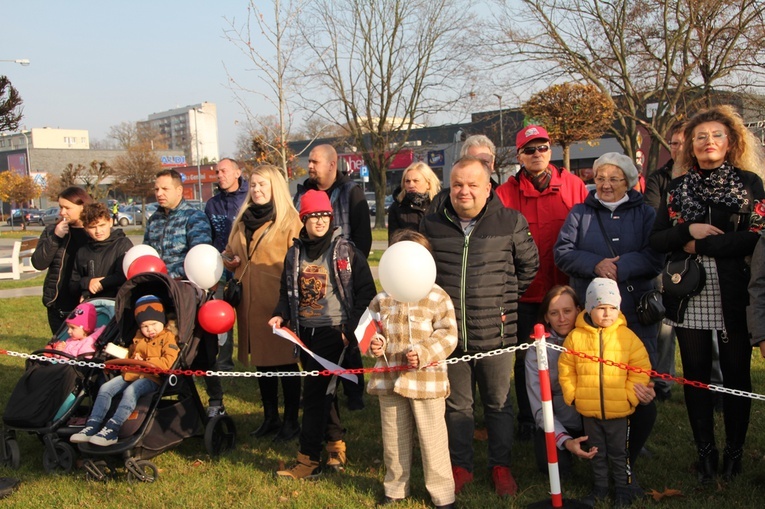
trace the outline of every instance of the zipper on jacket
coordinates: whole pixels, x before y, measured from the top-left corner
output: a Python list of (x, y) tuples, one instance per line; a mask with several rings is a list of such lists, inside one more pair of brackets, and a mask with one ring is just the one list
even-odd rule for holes
[(66, 255), (66, 250), (70, 241), (73, 233), (69, 232), (66, 243), (64, 247), (64, 252), (61, 259), (61, 266), (57, 278), (55, 288), (55, 293), (53, 299), (48, 303), (51, 304), (56, 301), (59, 294), (59, 285), (64, 267), (64, 263)]
[[(460, 278), (460, 307), (462, 319), (461, 322), (461, 326), (463, 338), (463, 352), (467, 352), (468, 346), (468, 341), (466, 321), (466, 306), (465, 302), (466, 294), (465, 284), (466, 286), (467, 258), (469, 247), (469, 240), (470, 234), (465, 234), (461, 226), (455, 223), (445, 209), (444, 214), (450, 222), (460, 229), (464, 236), (464, 240), (462, 258), (462, 268)], [(476, 226), (474, 225), (473, 229), (471, 229), (471, 235)]]
[[(601, 419), (605, 421), (606, 417), (604, 399), (604, 390), (603, 386), (604, 374), (604, 366), (603, 362), (599, 362), (599, 376), (600, 396), (600, 400), (601, 412), (602, 416)], [(599, 355), (600, 359), (603, 359), (604, 352), (603, 337), (603, 331), (601, 327), (599, 330)]]
[(499, 308), (500, 330), (500, 336), (502, 345), (504, 348), (504, 317), (503, 313), (504, 309), (501, 305)]

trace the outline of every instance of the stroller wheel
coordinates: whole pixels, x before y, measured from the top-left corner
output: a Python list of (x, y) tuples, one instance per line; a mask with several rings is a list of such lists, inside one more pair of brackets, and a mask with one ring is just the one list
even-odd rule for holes
[(20, 450), (19, 445), (17, 440), (12, 438), (5, 438), (5, 456), (3, 466), (9, 467), (15, 470), (20, 467)]
[(48, 473), (59, 471), (66, 473), (71, 472), (74, 466), (76, 455), (74, 448), (68, 443), (60, 441), (54, 444), (55, 451), (55, 455), (51, 454), (47, 447), (43, 454), (43, 464), (44, 470)]
[(126, 467), (128, 471), (127, 476), (127, 481), (133, 483), (139, 481), (149, 483), (154, 483), (159, 476), (159, 470), (153, 463), (147, 460), (141, 460), (135, 461), (131, 459), (126, 462)]
[(212, 456), (217, 456), (225, 452), (234, 448), (236, 440), (236, 431), (234, 423), (230, 416), (225, 415), (219, 415), (210, 420), (206, 426), (204, 439), (207, 452)]

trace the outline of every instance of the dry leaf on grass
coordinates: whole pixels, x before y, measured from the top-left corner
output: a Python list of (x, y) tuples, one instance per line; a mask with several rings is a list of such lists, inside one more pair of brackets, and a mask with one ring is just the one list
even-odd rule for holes
[(488, 432), (486, 428), (480, 428), (474, 430), (474, 440), (481, 441), (487, 441), (488, 439)]
[(192, 463), (192, 467), (198, 467), (203, 465), (204, 463), (202, 460), (198, 459), (197, 459)]
[(666, 489), (662, 492), (658, 492), (655, 490), (651, 490), (648, 494), (657, 502), (661, 500), (666, 497), (680, 497), (684, 495), (680, 490), (672, 489)]

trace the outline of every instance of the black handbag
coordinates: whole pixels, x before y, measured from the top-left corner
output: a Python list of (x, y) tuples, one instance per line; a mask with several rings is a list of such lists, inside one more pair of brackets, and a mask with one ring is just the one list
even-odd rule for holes
[(702, 290), (705, 284), (706, 278), (706, 273), (703, 265), (696, 255), (690, 255), (683, 259), (675, 261), (669, 261), (662, 273), (662, 280), (664, 291), (667, 294), (680, 299), (686, 299), (699, 294)]
[[(665, 317), (666, 311), (662, 299), (661, 294), (657, 289), (652, 289), (643, 294), (639, 300), (636, 307), (636, 313), (638, 317), (638, 321), (645, 326), (653, 325), (661, 321)], [(596, 210), (596, 215), (600, 228), (613, 257), (617, 255), (605, 230), (605, 228), (598, 212)], [(626, 288), (631, 294), (634, 288), (629, 281), (626, 281)]]
[(242, 281), (232, 277), (231, 279), (227, 281), (224, 287), (223, 292), (223, 300), (229, 304), (233, 307), (237, 307), (241, 301), (242, 295)]

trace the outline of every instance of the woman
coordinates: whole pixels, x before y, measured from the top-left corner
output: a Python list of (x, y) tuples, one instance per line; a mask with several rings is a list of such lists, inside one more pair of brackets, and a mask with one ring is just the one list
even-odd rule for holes
[(409, 229), (417, 231), (421, 221), (433, 199), (440, 190), (440, 181), (431, 168), (423, 162), (416, 162), (407, 167), (402, 176), (400, 192), (388, 210), (388, 239), (392, 238), (394, 233), (400, 229)]
[[(582, 449), (582, 443), (587, 441), (587, 436), (583, 436), (583, 426), (581, 417), (574, 408), (565, 403), (558, 379), (558, 361), (561, 351), (548, 349), (547, 353), (552, 396), (555, 437), (558, 448), (558, 458), (561, 474), (565, 476), (570, 473), (572, 466), (572, 456), (587, 459), (594, 457), (596, 451)], [(569, 286), (556, 285), (546, 294), (540, 305), (539, 323), (545, 323), (546, 331), (550, 334), (546, 341), (561, 346), (568, 333), (575, 328), (576, 318), (583, 308), (575, 291)], [(547, 456), (544, 431), (544, 424), (536, 347), (532, 347), (528, 351), (525, 362), (527, 390), (532, 412), (536, 425), (534, 440), (536, 461), (539, 472), (547, 472)], [(631, 419), (632, 427), (643, 431), (632, 435), (629, 446), (630, 464), (634, 465), (649, 433), (655, 419), (655, 407), (652, 403), (655, 393), (652, 383), (647, 386), (636, 383), (635, 394), (642, 404), (636, 410)]]
[[(683, 260), (690, 255), (697, 255), (706, 272), (705, 284), (698, 295), (680, 300), (664, 292), (667, 316), (675, 329), (681, 353), (684, 378), (709, 384), (713, 355), (713, 341), (717, 341), (721, 367), (725, 388), (751, 390), (750, 366), (751, 350), (746, 319), (749, 273), (747, 258), (752, 255), (763, 225), (762, 202), (765, 198), (762, 181), (758, 174), (763, 168), (762, 148), (731, 106), (719, 106), (698, 112), (686, 125), (684, 141), (678, 164), (688, 172), (671, 183), (666, 204), (659, 209), (650, 242), (655, 249), (670, 254), (670, 260)], [(701, 484), (712, 483), (716, 474), (719, 456), (715, 444), (712, 394), (707, 390), (684, 385), (685, 399), (699, 458), (698, 473)], [(749, 423), (751, 399), (724, 394), (723, 405), (726, 440), (722, 473), (726, 479), (741, 473), (743, 448)]]
[(59, 330), (66, 317), (80, 302), (80, 292), (70, 290), (69, 283), (77, 251), (88, 242), (89, 238), (85, 231), (80, 217), (84, 206), (93, 201), (89, 194), (82, 188), (72, 186), (65, 189), (58, 195), (61, 219), (54, 225), (47, 226), (43, 231), (31, 259), (32, 265), (39, 270), (48, 269), (43, 288), (43, 303), (47, 308), (49, 325), (53, 335)]
[[(224, 260), (224, 264), (242, 284), (242, 299), (237, 308), (238, 330), (238, 360), (247, 366), (255, 365), (260, 372), (298, 371), (296, 350), (291, 343), (275, 336), (267, 323), (279, 298), (280, 281), (285, 255), (302, 228), (302, 224), (290, 197), (287, 183), (276, 166), (262, 165), (254, 169), (249, 181), (249, 192), (233, 224), (224, 255), (231, 257), (232, 261)], [(298, 419), (301, 385), (300, 377), (259, 377), (258, 382), (264, 409), (264, 423), (250, 434), (256, 437), (263, 437), (278, 430), (275, 440), (290, 440), (298, 436), (300, 430)], [(278, 382), (280, 378), (284, 395), (284, 421), (280, 420), (278, 409)]]

